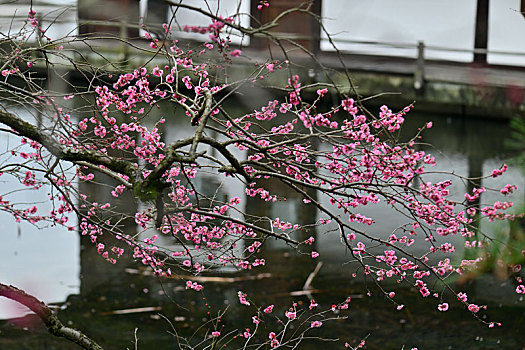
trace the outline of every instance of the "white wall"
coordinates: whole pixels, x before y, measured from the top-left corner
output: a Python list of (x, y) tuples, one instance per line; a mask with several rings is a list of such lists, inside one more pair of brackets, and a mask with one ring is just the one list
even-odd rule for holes
[(498, 64), (505, 64), (525, 66), (525, 21), (525, 17), (519, 12), (520, 6), (520, 0), (490, 0), (489, 35), (488, 46), (489, 50), (519, 52), (524, 54), (521, 56), (517, 56), (494, 54), (489, 54), (488, 59), (489, 63)]
[[(250, 0), (191, 0), (183, 3), (191, 5), (225, 18), (238, 13), (240, 15), (235, 18), (235, 22), (244, 26), (249, 26), (250, 22), (249, 16), (250, 4)], [(180, 8), (174, 13), (177, 25), (173, 25), (173, 30), (182, 30), (184, 25), (197, 26), (201, 26), (205, 27), (212, 23), (209, 17), (187, 9)], [(189, 38), (201, 41), (209, 41), (208, 34), (199, 34), (193, 33), (179, 32), (175, 35), (181, 38)], [(247, 45), (249, 42), (249, 38), (243, 37), (237, 32), (232, 32), (230, 37), (233, 43)]]
[[(476, 0), (442, 0), (438, 1), (422, 0), (323, 0), (322, 14), (326, 28), (337, 39), (388, 42), (413, 45), (422, 40), (428, 46), (440, 46), (458, 49), (473, 49), (475, 28)], [(518, 11), (521, 0), (491, 0), (490, 5), (489, 32), (489, 50), (499, 50), (525, 53), (525, 19)], [(343, 50), (385, 55), (416, 57), (416, 48), (405, 49), (346, 43), (341, 42), (338, 46)], [(468, 62), (472, 61), (472, 53), (450, 52), (429, 49), (424, 53), (427, 59), (445, 59)], [(525, 65), (525, 57), (489, 54), (489, 63)], [(331, 50), (329, 43), (323, 42), (321, 46), (323, 50)]]
[[(76, 6), (77, 0), (52, 0), (44, 2), (33, 1), (33, 10), (37, 11), (37, 16), (42, 19), (41, 26), (48, 31), (45, 33), (54, 40), (62, 38), (66, 36), (78, 34), (78, 30)], [(30, 8), (30, 4), (26, 1), (15, 1), (4, 4), (0, 4), (0, 31), (4, 34), (0, 34), (0, 38), (17, 33), (24, 25), (28, 17), (28, 12)], [(28, 39), (30, 40), (34, 39), (34, 35)], [(30, 30), (31, 26), (27, 25)]]

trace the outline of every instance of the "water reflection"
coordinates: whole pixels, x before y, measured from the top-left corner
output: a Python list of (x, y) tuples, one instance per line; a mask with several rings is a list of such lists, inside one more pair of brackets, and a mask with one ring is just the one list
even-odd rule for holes
[[(205, 304), (213, 305), (213, 312), (229, 307), (224, 323), (231, 328), (241, 328), (248, 324), (254, 311), (238, 305), (236, 293), (241, 289), (255, 298), (253, 302), (258, 305), (288, 305), (293, 301), (308, 302), (304, 297), (292, 297), (288, 292), (301, 289), (317, 261), (307, 256), (296, 256), (286, 244), (270, 239), (264, 247), (264, 255), (272, 265), (247, 273), (253, 275), (270, 272), (273, 278), (231, 283), (205, 283), (205, 294), (184, 291), (184, 281), (173, 278), (160, 280), (143, 274), (143, 268), (124, 258), (115, 266), (106, 263), (97, 253), (92, 244), (79, 237), (56, 229), (40, 231), (23, 225), (21, 238), (16, 237), (17, 226), (6, 218), (0, 222), (4, 233), (0, 238), (0, 252), (1, 266), (16, 267), (0, 270), (0, 280), (25, 288), (47, 302), (65, 302), (66, 308), (59, 313), (62, 320), (68, 320), (108, 348), (123, 348), (132, 346), (134, 328), (139, 327), (140, 348), (167, 348), (173, 345), (174, 337), (166, 332), (172, 327), (154, 312), (134, 312), (127, 314), (114, 314), (115, 310), (155, 307), (172, 322), (182, 334), (189, 334), (210, 315), (202, 311)], [(344, 263), (351, 259), (341, 246), (338, 235), (328, 227), (312, 228), (301, 235), (317, 237), (313, 250), (319, 251), (324, 266), (313, 282), (314, 287), (322, 291), (314, 296), (322, 306), (328, 306), (336, 298), (353, 295), (355, 300), (347, 314), (350, 320), (335, 323), (323, 330), (323, 337), (344, 337), (349, 340), (358, 339), (370, 333), (369, 349), (399, 348), (420, 345), (423, 338), (426, 349), (442, 349), (453, 345), (460, 349), (516, 349), (522, 339), (518, 326), (523, 312), (523, 302), (518, 299), (510, 282), (496, 280), (491, 276), (483, 276), (474, 282), (465, 279), (463, 287), (477, 302), (489, 304), (490, 316), (510, 326), (489, 332), (461, 308), (453, 308), (448, 315), (437, 315), (433, 301), (421, 302), (409, 288), (396, 290), (399, 302), (407, 304), (403, 312), (398, 312), (369, 281), (352, 278), (355, 267)], [(457, 175), (481, 177), (500, 165), (507, 156), (504, 141), (510, 131), (505, 123), (487, 120), (459, 119), (411, 113), (406, 121), (405, 134), (412, 135), (430, 119), (435, 128), (425, 131), (423, 141), (434, 146), (421, 146), (435, 155), (439, 164), (434, 171), (454, 171)], [(267, 183), (268, 190), (287, 198), (270, 206), (265, 201), (245, 196), (244, 187), (231, 179), (206, 176), (196, 182), (197, 191), (220, 202), (238, 196), (244, 204), (240, 209), (259, 216), (276, 217), (306, 226), (314, 223), (321, 217), (313, 205), (305, 205), (300, 197), (289, 192), (278, 182)], [(69, 344), (53, 339), (40, 327), (32, 334), (5, 323), (0, 323), (0, 348), (5, 349), (20, 349), (21, 343), (12, 344), (8, 338), (20, 337), (27, 348), (70, 348)], [(376, 219), (372, 234), (386, 237), (404, 220), (383, 205), (366, 208), (363, 213)], [(108, 192), (87, 184), (81, 184), (81, 190), (100, 203), (110, 201), (112, 205), (134, 213), (140, 204), (130, 197), (112, 198)], [(168, 116), (165, 133), (166, 141), (189, 136), (193, 131), (185, 119), (178, 116)], [(525, 178), (518, 169), (511, 169), (505, 176), (491, 181), (491, 187), (500, 188), (507, 183), (516, 183), (520, 189), (525, 187)], [(460, 198), (471, 185), (458, 180), (452, 188), (456, 198)], [(160, 236), (160, 244), (177, 249), (177, 243), (170, 236)], [(124, 229), (131, 234), (138, 232), (132, 221), (123, 223)], [(499, 194), (486, 193), (482, 199), (486, 202), (497, 199)], [(458, 258), (463, 255), (461, 238), (456, 238)], [(487, 233), (494, 229), (491, 225), (484, 223), (479, 227)], [(241, 113), (241, 107), (231, 106), (231, 114)], [(35, 282), (35, 289), (23, 283), (24, 279)], [(12, 313), (3, 313), (0, 318), (13, 317)], [(420, 246), (416, 253), (422, 253), (427, 247)], [(302, 349), (317, 348), (304, 343)], [(110, 184), (111, 180), (100, 177), (100, 181)], [(12, 185), (4, 182), (2, 190)], [(50, 294), (42, 293), (49, 287)], [(246, 156), (240, 152), (236, 156)]]
[[(1, 211), (0, 216), (0, 281), (5, 284), (12, 284), (49, 303), (63, 302), (68, 295), (79, 293), (79, 276), (80, 263), (79, 256), (80, 247), (78, 234), (63, 227), (47, 225), (46, 229), (40, 230), (37, 226), (24, 222), (16, 223), (13, 216)], [(8, 200), (14, 203), (33, 203), (38, 206), (39, 213), (48, 213), (52, 208), (46, 189), (36, 191), (22, 189), (18, 180), (7, 173), (0, 176), (0, 192), (4, 200)], [(0, 319), (15, 317), (26, 314), (29, 310), (19, 304), (0, 297)], [(19, 139), (3, 131), (0, 140), (0, 165), (3, 166), (10, 155), (3, 153), (19, 143)], [(31, 120), (31, 116), (26, 113), (26, 120)], [(73, 227), (76, 219), (71, 218)], [(22, 112), (20, 108), (16, 112)]]

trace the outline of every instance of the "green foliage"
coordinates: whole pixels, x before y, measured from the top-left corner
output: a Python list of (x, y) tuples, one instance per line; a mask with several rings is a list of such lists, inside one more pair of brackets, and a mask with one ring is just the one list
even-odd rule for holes
[(154, 201), (158, 198), (161, 189), (158, 181), (154, 181), (146, 185), (142, 182), (136, 183), (133, 187), (134, 194), (138, 198), (143, 202)]
[(512, 161), (520, 167), (525, 173), (525, 117), (521, 116), (517, 116), (511, 119), (510, 125), (512, 129), (511, 136), (506, 142), (507, 147), (513, 154)]
[(479, 267), (479, 272), (493, 272), (503, 280), (513, 273), (513, 267), (525, 264), (525, 219), (521, 218), (508, 222), (508, 229), (501, 229), (494, 233), (494, 237), (483, 250), (482, 254), (484, 259)]

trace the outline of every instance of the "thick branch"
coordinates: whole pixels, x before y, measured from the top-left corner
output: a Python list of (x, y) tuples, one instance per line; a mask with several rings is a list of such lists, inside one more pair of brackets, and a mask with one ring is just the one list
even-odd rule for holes
[(103, 348), (80, 331), (64, 326), (57, 317), (46, 304), (21, 290), (13, 286), (0, 283), (0, 296), (2, 296), (17, 302), (25, 306), (37, 314), (37, 315), (47, 327), (50, 333), (56, 336), (65, 338), (77, 344), (83, 348), (89, 350), (103, 350)]
[(202, 115), (200, 116), (200, 120), (195, 121), (199, 123), (194, 138), (190, 151), (190, 155), (193, 156), (197, 148), (199, 141), (207, 121), (209, 115), (211, 111), (212, 95), (210, 90), (205, 90), (205, 100), (203, 104), (204, 109)]
[[(160, 163), (149, 175), (147, 179), (143, 181), (142, 186), (147, 187), (153, 185), (154, 182), (158, 181), (171, 166), (175, 162), (194, 162), (197, 156), (195, 152), (200, 141), (202, 134), (207, 122), (208, 117), (210, 113), (213, 99), (212, 94), (210, 90), (205, 90), (204, 95), (205, 99), (202, 106), (202, 114), (194, 116), (195, 120), (192, 120), (192, 126), (196, 121), (198, 125), (195, 135), (191, 138), (188, 138), (174, 142), (167, 147), (165, 158)], [(189, 155), (189, 157), (184, 157), (177, 153), (176, 150), (190, 144), (191, 144)], [(200, 116), (200, 122), (198, 119)]]
[(41, 129), (11, 113), (0, 111), (0, 122), (10, 127), (20, 135), (26, 137), (39, 143), (49, 151), (53, 155), (61, 160), (70, 161), (75, 163), (81, 161), (88, 162), (95, 165), (102, 165), (115, 172), (127, 175), (131, 178), (135, 178), (135, 166), (130, 162), (123, 160), (113, 158), (95, 151), (85, 150), (81, 150), (65, 147), (50, 135), (42, 131)]
[(101, 165), (115, 172), (129, 176), (132, 182), (136, 175), (136, 166), (130, 162), (121, 159), (117, 159), (94, 151), (86, 150), (80, 150), (72, 148), (64, 148), (62, 152), (58, 154), (54, 154), (56, 157), (66, 161), (70, 161), (74, 163), (83, 162), (87, 162), (96, 165)]
[(49, 135), (42, 132), (39, 128), (28, 122), (27, 122), (13, 114), (4, 111), (0, 111), (0, 122), (10, 127), (20, 135), (24, 136), (41, 144), (51, 153), (56, 156), (63, 153), (63, 146), (59, 144), (56, 140)]
[[(193, 145), (196, 136), (184, 139), (174, 142), (167, 147), (165, 157), (159, 164), (148, 176), (145, 180), (141, 182), (140, 186), (144, 188), (149, 188), (160, 182), (161, 178), (164, 174), (175, 162), (188, 163), (193, 163), (201, 153), (194, 154), (193, 156), (183, 156), (177, 152), (178, 149), (189, 145)], [(221, 172), (226, 172), (237, 173), (244, 177), (247, 182), (251, 182), (252, 178), (247, 174), (239, 160), (230, 152), (224, 144), (214, 139), (200, 135), (198, 141), (201, 143), (207, 144), (215, 149), (225, 157), (230, 163), (232, 167), (224, 168), (224, 167), (219, 170)]]
[(116, 173), (110, 170), (96, 166), (88, 162), (82, 161), (77, 161), (76, 164), (87, 167), (95, 171), (105, 174), (118, 181), (128, 188), (132, 188), (134, 186), (133, 185), (121, 177)]
[(231, 172), (231, 173), (235, 172), (239, 174), (244, 177), (247, 182), (251, 182), (252, 178), (245, 170), (237, 157), (234, 156), (227, 148), (224, 144), (212, 138), (208, 137), (202, 137), (201, 142), (209, 145), (214, 148), (219, 152), (231, 163), (232, 169), (219, 169), (219, 172)]

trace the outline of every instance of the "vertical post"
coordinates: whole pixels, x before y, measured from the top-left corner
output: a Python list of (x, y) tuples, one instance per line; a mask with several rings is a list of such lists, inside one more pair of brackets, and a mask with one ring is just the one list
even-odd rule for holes
[(415, 90), (419, 93), (423, 91), (424, 87), (425, 79), (425, 70), (424, 61), (425, 61), (424, 57), (425, 45), (423, 41), (419, 41), (418, 44), (417, 49), (416, 68), (414, 74), (414, 86)]
[(320, 50), (321, 34), (321, 27), (319, 21), (322, 16), (322, 0), (315, 0), (312, 4), (312, 12), (316, 15), (311, 18), (312, 25), (311, 23), (311, 30), (310, 49), (313, 54), (317, 54)]
[[(322, 0), (284, 0), (278, 1), (274, 0), (270, 0), (271, 4), (269, 8), (258, 9), (259, 1), (252, 0), (250, 10), (251, 26), (257, 28), (262, 24), (267, 23), (273, 20), (284, 11), (298, 7), (304, 9), (308, 8), (312, 15), (312, 17), (303, 12), (297, 12), (291, 13), (283, 18), (275, 29), (273, 28), (269, 31), (287, 34), (296, 35), (300, 37), (297, 42), (315, 55), (319, 50), (319, 46), (321, 29), (319, 21), (322, 13)], [(266, 47), (276, 47), (267, 39), (251, 37), (251, 46), (262, 49)], [(286, 49), (291, 48), (296, 49), (294, 45), (288, 45)]]
[(487, 63), (487, 53), (488, 33), (489, 11), (489, 0), (477, 0), (476, 20), (475, 25), (475, 50), (479, 50), (482, 52), (475, 52), (473, 61), (477, 63)]
[(38, 26), (35, 29), (37, 37), (36, 38), (37, 42), (37, 46), (41, 49), (37, 51), (37, 57), (35, 58), (44, 58), (43, 50), (46, 43), (43, 42), (43, 37), (42, 33), (43, 27), (43, 19), (41, 13), (37, 13), (36, 18), (38, 22)]
[(40, 45), (42, 42), (42, 30), (44, 29), (43, 26), (43, 19), (41, 13), (37, 13), (36, 18), (36, 19), (38, 23), (38, 27), (35, 29), (37, 34), (37, 40)]
[(122, 60), (125, 65), (125, 62), (128, 58), (128, 46), (127, 42), (128, 38), (128, 28), (127, 23), (125, 19), (121, 19), (120, 22), (120, 30), (121, 48)]

